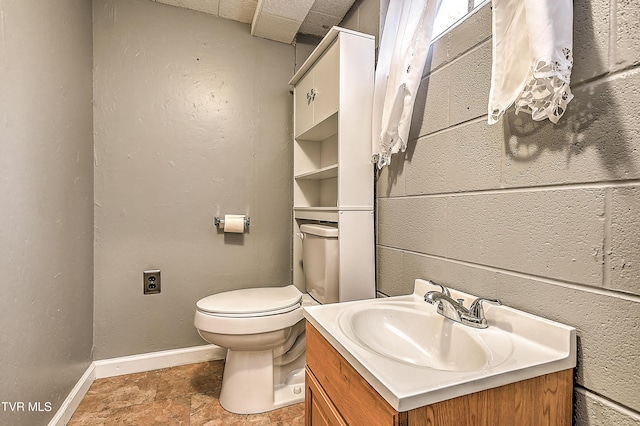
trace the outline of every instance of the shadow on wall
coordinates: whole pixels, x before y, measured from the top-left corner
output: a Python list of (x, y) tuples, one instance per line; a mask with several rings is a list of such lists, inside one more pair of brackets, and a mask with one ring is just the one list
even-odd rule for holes
[(620, 106), (621, 101), (613, 96), (622, 92), (614, 87), (615, 81), (602, 81), (602, 76), (609, 69), (609, 65), (602, 60), (602, 56), (593, 54), (597, 43), (591, 7), (591, 2), (582, 2), (576, 13), (576, 21), (574, 25), (574, 64), (573, 75), (582, 80), (570, 86), (575, 97), (569, 104), (567, 110), (559, 123), (554, 125), (548, 121), (534, 122), (526, 112), (516, 115), (512, 107), (503, 119), (505, 155), (507, 159), (516, 162), (532, 162), (545, 152), (566, 153), (566, 170), (570, 169), (572, 160), (583, 154), (590, 148), (594, 148), (598, 155), (600, 163), (610, 179), (618, 179), (637, 175), (638, 167), (633, 158), (633, 148), (630, 143), (630, 138), (622, 120), (623, 115)]
[(573, 90), (575, 96), (561, 122), (555, 125), (548, 121), (539, 122), (533, 121), (529, 115), (522, 113), (518, 115), (511, 109), (503, 119), (505, 154), (508, 159), (515, 162), (533, 162), (545, 152), (566, 152), (566, 169), (570, 169), (571, 162), (576, 156), (580, 156), (589, 148), (593, 147), (597, 152), (601, 163), (609, 178), (618, 179), (637, 174), (638, 168), (634, 161), (633, 150), (623, 123), (620, 119), (619, 108), (615, 99), (611, 96), (612, 90), (609, 81), (593, 86), (588, 84)]

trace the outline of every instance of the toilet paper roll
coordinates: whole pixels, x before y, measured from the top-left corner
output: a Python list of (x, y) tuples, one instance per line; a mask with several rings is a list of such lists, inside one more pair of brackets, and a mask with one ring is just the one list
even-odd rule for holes
[(240, 215), (226, 214), (224, 218), (224, 233), (243, 233), (245, 225), (245, 215)]

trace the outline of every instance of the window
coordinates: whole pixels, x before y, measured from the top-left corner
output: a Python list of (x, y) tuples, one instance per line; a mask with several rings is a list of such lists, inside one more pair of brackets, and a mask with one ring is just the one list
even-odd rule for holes
[(442, 0), (436, 15), (432, 37), (434, 39), (446, 31), (469, 14), (476, 8), (491, 0)]

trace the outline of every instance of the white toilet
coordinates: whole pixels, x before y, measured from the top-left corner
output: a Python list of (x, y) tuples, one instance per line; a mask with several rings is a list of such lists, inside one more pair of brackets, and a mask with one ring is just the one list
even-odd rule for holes
[(308, 295), (301, 293), (295, 286), (250, 288), (225, 292), (206, 297), (197, 302), (194, 324), (200, 335), (208, 342), (228, 349), (227, 353), (219, 404), (228, 411), (240, 414), (260, 413), (304, 401), (305, 325), (301, 306), (309, 304), (338, 302), (338, 228), (317, 224), (307, 224), (299, 226), (303, 237), (303, 267)]

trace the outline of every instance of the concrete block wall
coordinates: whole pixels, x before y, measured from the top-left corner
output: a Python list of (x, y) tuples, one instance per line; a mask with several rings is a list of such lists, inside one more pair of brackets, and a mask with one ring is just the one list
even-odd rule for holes
[(394, 156), (391, 166), (382, 171), (376, 183), (377, 219), (377, 290), (390, 296), (411, 292), (414, 278), (427, 278), (470, 293), (502, 299), (505, 304), (578, 328), (578, 358), (574, 415), (576, 425), (640, 425), (640, 376), (637, 369), (640, 356), (640, 125), (640, 35), (640, 6), (631, 1), (614, 0), (606, 1), (576, 0), (574, 4), (574, 66), (572, 87), (575, 97), (559, 124), (533, 122), (527, 114), (515, 115), (512, 110), (493, 126), (486, 124), (492, 54), (490, 5), (486, 5), (434, 42), (416, 104), (408, 152)]

